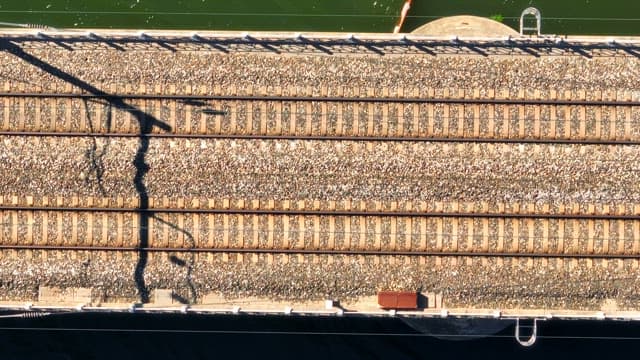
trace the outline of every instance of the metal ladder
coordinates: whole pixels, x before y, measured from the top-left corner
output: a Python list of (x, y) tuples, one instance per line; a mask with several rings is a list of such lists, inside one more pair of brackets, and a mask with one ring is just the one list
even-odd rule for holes
[[(541, 36), (541, 21), (542, 19), (540, 11), (534, 7), (528, 7), (521, 13), (520, 20), (520, 35), (523, 36), (525, 31), (535, 31), (537, 34), (537, 36)], [(536, 21), (536, 27), (524, 27), (524, 18), (530, 15), (534, 16)]]

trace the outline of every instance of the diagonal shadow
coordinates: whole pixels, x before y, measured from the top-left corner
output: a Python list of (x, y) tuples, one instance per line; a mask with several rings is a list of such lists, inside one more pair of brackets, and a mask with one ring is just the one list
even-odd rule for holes
[(177, 50), (166, 41), (164, 41), (161, 39), (152, 38), (151, 36), (147, 34), (141, 33), (139, 36), (140, 40), (141, 40), (148, 43), (152, 43), (157, 45), (162, 48), (163, 48), (172, 52), (176, 52)]
[(530, 55), (535, 57), (539, 57), (541, 56), (539, 52), (535, 50), (539, 50), (539, 48), (535, 47), (535, 46), (523, 44), (519, 44), (514, 47)]
[(579, 45), (569, 44), (563, 42), (563, 43), (557, 45), (557, 47), (566, 51), (570, 51), (589, 59), (591, 59), (592, 55), (588, 52), (585, 49), (585, 48)]
[[(90, 148), (85, 153), (85, 157), (89, 160), (90, 166), (90, 171), (95, 173), (96, 182), (102, 196), (106, 196), (106, 191), (103, 182), (103, 177), (105, 170), (103, 158), (109, 150), (110, 142), (110, 138), (104, 139), (105, 143), (100, 151), (98, 151), (98, 143), (96, 137), (91, 137), (92, 142)], [(83, 104), (87, 118), (87, 122), (91, 133), (95, 133), (93, 121), (88, 104), (88, 100), (84, 97)], [(105, 128), (107, 132), (110, 132), (112, 123), (112, 107), (108, 105), (105, 122)], [(86, 184), (90, 182), (90, 179), (88, 176), (85, 180)], [(99, 118), (97, 123), (100, 124), (100, 120)]]
[(145, 210), (149, 209), (149, 199), (144, 181), (144, 177), (149, 169), (145, 159), (149, 146), (149, 134), (155, 126), (164, 131), (170, 131), (171, 127), (167, 124), (125, 102), (122, 98), (107, 93), (80, 79), (26, 52), (19, 46), (5, 39), (0, 39), (0, 50), (6, 51), (40, 69), (85, 91), (105, 100), (112, 106), (128, 111), (139, 123), (138, 148), (133, 161), (136, 171), (133, 181), (139, 200), (138, 216), (139, 220), (139, 244), (138, 259), (134, 273), (134, 280), (142, 303), (149, 303), (149, 292), (144, 279), (144, 272), (148, 259), (147, 249), (149, 244), (149, 213)]
[(121, 51), (125, 51), (125, 49), (121, 46), (117, 44), (112, 40), (102, 37), (94, 33), (90, 33), (89, 37), (91, 40), (100, 42), (106, 44), (106, 45), (111, 47), (116, 50)]
[(427, 54), (434, 56), (436, 56), (436, 53), (432, 50), (427, 47), (424, 43), (418, 42), (406, 38), (402, 41), (407, 45), (412, 46), (421, 51)]
[(616, 42), (608, 46), (614, 49), (620, 49), (630, 55), (635, 57), (640, 58), (640, 52), (636, 51), (638, 47), (634, 47), (623, 44)]
[(384, 51), (383, 51), (370, 42), (364, 41), (355, 37), (353, 37), (348, 40), (347, 41), (358, 46), (361, 46), (374, 53), (381, 56), (385, 55)]
[(243, 41), (248, 41), (253, 43), (258, 44), (267, 50), (273, 52), (280, 55), (280, 51), (275, 47), (270, 44), (268, 40), (261, 40), (249, 35), (247, 35), (243, 38), (246, 39)]
[[(186, 267), (187, 272), (186, 277), (186, 281), (190, 294), (190, 298), (186, 298), (174, 292), (172, 296), (175, 300), (185, 305), (194, 304), (197, 300), (197, 292), (192, 277), (193, 267), (195, 263), (195, 254), (191, 252), (187, 261), (181, 259), (174, 255), (170, 256), (170, 261), (175, 264), (182, 267)], [(189, 248), (193, 249), (196, 245), (193, 235), (189, 232), (172, 223), (153, 215), (154, 219), (168, 226), (172, 229), (182, 233), (187, 237), (189, 244)]]
[(43, 40), (46, 41), (53, 43), (69, 51), (74, 51), (74, 48), (71, 46), (66, 44), (61, 40), (47, 35), (42, 33), (38, 33), (38, 37)]
[(194, 34), (191, 38), (191, 40), (197, 41), (207, 45), (213, 49), (220, 51), (224, 53), (229, 53), (229, 50), (224, 47), (224, 46), (220, 44), (220, 42), (215, 39), (206, 39), (197, 34)]
[(333, 55), (333, 52), (328, 48), (322, 45), (320, 41), (309, 39), (303, 36), (299, 36), (298, 39), (299, 42), (305, 45), (309, 45), (318, 50), (328, 55)]
[(488, 55), (485, 51), (476, 46), (471, 42), (470, 42), (459, 40), (456, 41), (460, 46), (465, 47), (481, 56), (487, 57)]

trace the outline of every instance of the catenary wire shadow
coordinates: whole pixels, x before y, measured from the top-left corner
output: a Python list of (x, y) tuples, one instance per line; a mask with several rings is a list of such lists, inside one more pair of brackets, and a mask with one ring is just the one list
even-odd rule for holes
[(127, 103), (121, 98), (110, 94), (48, 63), (33, 55), (26, 52), (19, 46), (6, 39), (0, 39), (0, 50), (5, 51), (40, 69), (85, 91), (102, 98), (112, 106), (129, 112), (139, 124), (138, 147), (133, 162), (136, 169), (133, 184), (138, 195), (139, 207), (138, 215), (139, 219), (139, 244), (138, 259), (134, 272), (134, 279), (141, 303), (149, 303), (149, 292), (144, 279), (144, 272), (148, 259), (147, 250), (141, 250), (149, 247), (149, 211), (149, 198), (144, 180), (145, 175), (150, 170), (145, 160), (149, 147), (149, 135), (154, 127), (166, 132), (171, 131), (171, 127), (153, 116)]

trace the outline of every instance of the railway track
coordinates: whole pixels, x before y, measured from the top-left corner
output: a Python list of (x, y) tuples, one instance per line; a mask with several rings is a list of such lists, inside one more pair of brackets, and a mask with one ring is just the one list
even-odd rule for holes
[[(130, 85), (127, 92), (115, 94), (34, 93), (8, 92), (0, 93), (0, 135), (119, 136), (224, 138), (268, 138), (332, 140), (443, 141), (549, 142), (574, 143), (633, 144), (640, 143), (640, 103), (626, 93), (605, 94), (599, 93), (587, 95), (584, 91), (559, 93), (554, 91), (542, 94), (539, 90), (528, 95), (522, 90), (516, 94), (501, 90), (480, 91), (434, 90), (423, 92), (405, 89), (387, 89), (377, 90), (341, 89), (332, 95), (324, 88), (318, 95), (309, 89), (257, 89), (253, 95), (242, 94), (233, 89), (224, 95), (199, 94), (167, 95), (133, 93)], [(167, 125), (140, 133), (140, 121), (153, 120)], [(222, 94), (222, 90), (215, 88), (213, 94)]]
[(362, 250), (335, 250), (313, 249), (255, 249), (233, 248), (215, 248), (211, 249), (197, 248), (145, 247), (86, 246), (32, 245), (0, 245), (0, 249), (4, 250), (53, 251), (68, 252), (72, 251), (83, 252), (129, 252), (170, 253), (216, 253), (225, 255), (234, 254), (247, 255), (300, 255), (351, 256), (374, 256), (381, 257), (385, 256), (402, 257), (415, 257), (486, 258), (511, 258), (528, 260), (537, 258), (548, 259), (564, 259), (577, 260), (581, 259), (592, 260), (640, 260), (640, 254), (592, 254), (570, 253), (546, 253), (524, 252), (505, 252), (501, 253), (491, 252), (449, 251), (384, 251)]
[[(67, 209), (9, 210), (5, 208), (1, 212), (0, 235), (0, 249), (77, 250), (139, 250), (193, 252), (315, 254), (425, 256), (567, 257), (584, 258), (640, 258), (640, 216), (592, 215), (557, 215), (508, 213), (500, 214), (456, 214), (374, 213), (290, 212), (272, 211), (238, 213), (233, 210), (222, 211), (216, 210), (195, 212), (183, 209), (166, 212), (159, 211), (147, 214), (119, 209), (85, 209), (78, 211)], [(147, 226), (140, 226), (142, 220)]]
[(433, 201), (417, 200), (411, 201), (383, 200), (358, 200), (346, 199), (338, 201), (332, 200), (296, 200), (210, 198), (206, 199), (178, 197), (149, 197), (145, 199), (146, 206), (142, 207), (139, 197), (57, 196), (11, 195), (0, 196), (0, 211), (78, 211), (116, 213), (121, 212), (152, 213), (179, 213), (221, 214), (230, 213), (249, 215), (294, 215), (391, 216), (400, 217), (423, 216), (457, 217), (518, 218), (529, 218), (533, 217), (555, 219), (576, 218), (594, 220), (599, 219), (640, 220), (640, 205), (628, 202), (620, 202), (616, 204), (579, 202), (559, 203), (534, 202), (468, 201)]
[[(184, 252), (228, 254), (405, 256), (409, 257), (512, 258), (640, 259), (640, 214), (634, 206), (611, 207), (600, 204), (569, 204), (557, 207), (533, 204), (469, 204), (410, 202), (328, 202), (251, 201), (211, 200), (207, 203), (186, 199), (148, 199), (144, 209), (137, 198), (96, 199), (60, 198), (0, 197), (0, 249), (44, 251)], [(45, 136), (166, 137), (388, 141), (423, 141), (604, 144), (640, 144), (640, 103), (626, 93), (532, 92), (433, 90), (425, 92), (402, 89), (340, 89), (334, 94), (326, 90), (263, 88), (248, 96), (233, 89), (224, 96), (219, 88), (178, 95), (175, 88), (166, 95), (128, 89), (124, 92), (113, 91), (102, 94), (52, 93), (0, 92), (0, 136)], [(141, 122), (156, 121), (168, 125), (140, 133)]]

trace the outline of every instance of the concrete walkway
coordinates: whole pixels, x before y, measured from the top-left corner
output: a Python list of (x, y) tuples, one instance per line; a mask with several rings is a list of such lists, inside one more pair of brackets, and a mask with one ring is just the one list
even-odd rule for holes
[(461, 16), (454, 16), (438, 19), (421, 26), (412, 32), (413, 34), (433, 36), (454, 36), (475, 37), (512, 36), (516, 36), (520, 35), (517, 31), (499, 22), (487, 18), (463, 15)]

